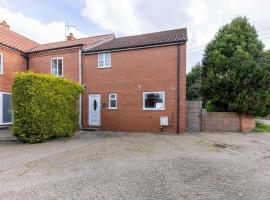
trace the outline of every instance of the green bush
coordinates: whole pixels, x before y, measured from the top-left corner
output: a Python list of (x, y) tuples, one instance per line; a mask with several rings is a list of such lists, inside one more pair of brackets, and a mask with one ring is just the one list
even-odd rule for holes
[(253, 129), (253, 132), (270, 132), (270, 125), (268, 124), (266, 124), (260, 121), (256, 121), (256, 128)]
[(61, 78), (54, 77), (50, 75), (43, 75), (30, 72), (26, 73), (18, 73), (15, 78), (12, 91), (13, 110), (14, 114), (13, 133), (21, 142), (32, 143), (42, 142), (50, 138), (72, 136), (78, 127), (78, 119), (77, 100), (83, 89), (80, 85), (71, 81)]

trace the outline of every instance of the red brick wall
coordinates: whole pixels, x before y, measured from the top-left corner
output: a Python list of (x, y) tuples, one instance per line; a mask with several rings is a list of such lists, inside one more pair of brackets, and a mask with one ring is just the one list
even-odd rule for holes
[(254, 117), (253, 116), (245, 115), (247, 114), (242, 114), (240, 117), (240, 127), (242, 132), (249, 132), (253, 130), (256, 126), (256, 121)]
[(63, 69), (64, 78), (75, 81), (79, 82), (79, 51), (78, 47), (73, 49), (68, 49), (64, 50), (52, 51), (38, 53), (34, 53), (30, 54), (29, 61), (29, 70), (38, 73), (42, 73), (51, 74), (51, 59), (54, 58), (59, 57), (63, 57), (64, 68)]
[(219, 131), (232, 132), (236, 132), (241, 130), (239, 126), (240, 121), (239, 119), (239, 115), (238, 113), (230, 112), (208, 112), (204, 109), (203, 108), (202, 115), (202, 130), (205, 131)]
[[(156, 132), (160, 131), (160, 116), (169, 116), (169, 127), (164, 128), (164, 132), (176, 132), (177, 93), (176, 89), (177, 77), (177, 45), (163, 47), (133, 50), (116, 52), (112, 52), (111, 57), (111, 63), (112, 67), (107, 69), (97, 69), (98, 58), (97, 54), (87, 55), (84, 56), (83, 77), (83, 81), (86, 85), (86, 90), (83, 96), (83, 123), (84, 127), (88, 127), (88, 94), (93, 93), (97, 93), (101, 94), (101, 102), (106, 105), (101, 112), (101, 130), (108, 130), (137, 131), (151, 131)], [(185, 88), (186, 80), (185, 75), (186, 62), (185, 57), (186, 49), (186, 45), (181, 45), (181, 52), (180, 89), (181, 93), (180, 116), (180, 131), (185, 132), (186, 116)], [(143, 104), (143, 92), (150, 92), (153, 91), (165, 91), (165, 111), (148, 111), (142, 110)], [(111, 110), (107, 109), (108, 105), (108, 97), (109, 93), (117, 93), (118, 97), (118, 110)]]
[(11, 92), (14, 78), (16, 74), (16, 72), (25, 71), (26, 71), (26, 61), (24, 57), (22, 56), (20, 52), (4, 47), (0, 45), (0, 53), (4, 54), (3, 55), (4, 66), (3, 67), (3, 74), (0, 74), (0, 92)]
[(251, 116), (243, 114), (241, 114), (233, 112), (208, 112), (207, 113), (205, 109), (203, 109), (202, 114), (202, 130), (205, 131), (217, 131), (232, 132), (236, 132), (240, 131), (244, 132), (248, 132), (253, 131), (251, 130), (255, 128), (255, 118)]

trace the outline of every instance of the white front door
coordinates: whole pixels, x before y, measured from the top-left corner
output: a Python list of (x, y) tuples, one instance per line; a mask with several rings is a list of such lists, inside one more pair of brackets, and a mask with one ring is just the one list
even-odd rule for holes
[(88, 108), (89, 114), (88, 113), (89, 126), (100, 126), (101, 122), (101, 95), (99, 94), (89, 94), (88, 104)]

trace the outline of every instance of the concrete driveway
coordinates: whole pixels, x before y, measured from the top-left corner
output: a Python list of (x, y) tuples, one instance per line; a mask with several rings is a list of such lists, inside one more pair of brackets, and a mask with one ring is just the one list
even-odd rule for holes
[(270, 134), (254, 134), (226, 133), (222, 134), (212, 133), (202, 133), (198, 135), (167, 135), (143, 133), (86, 132), (80, 132), (72, 138), (61, 139), (40, 144), (20, 144), (4, 134), (4, 130), (0, 140), (0, 199), (101, 199), (216, 199), (269, 199), (270, 195)]

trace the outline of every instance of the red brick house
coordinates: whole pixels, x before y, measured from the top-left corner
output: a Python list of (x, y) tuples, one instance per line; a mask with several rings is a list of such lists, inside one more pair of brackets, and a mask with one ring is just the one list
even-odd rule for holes
[(26, 71), (27, 61), (27, 56), (25, 52), (30, 49), (38, 45), (39, 44), (21, 35), (10, 30), (9, 25), (5, 22), (1, 22), (0, 25), (0, 125), (10, 124), (12, 123), (11, 104), (11, 90), (15, 73), (21, 71)]
[[(28, 43), (27, 47), (18, 51), (19, 55), (15, 64), (23, 67), (20, 69), (14, 68), (13, 75), (8, 78), (8, 84), (6, 91), (2, 83), (0, 86), (0, 91), (10, 92), (14, 73), (17, 71), (25, 71), (30, 70), (39, 73), (47, 73), (79, 82), (85, 86), (85, 91), (80, 100), (80, 123), (83, 128), (99, 128), (103, 130), (142, 131), (150, 131), (155, 132), (159, 131), (170, 132), (185, 132), (186, 124), (186, 98), (185, 94), (186, 82), (186, 46), (187, 36), (186, 29), (172, 30), (133, 36), (116, 38), (113, 34), (76, 39), (71, 34), (66, 41), (40, 45), (30, 40), (27, 42), (20, 41), (19, 44)], [(7, 27), (0, 26), (0, 39), (1, 37), (1, 30), (4, 29), (12, 34), (16, 34)], [(5, 51), (2, 53), (2, 47), (0, 50), (3, 55), (2, 60), (10, 59)], [(7, 64), (5, 64), (3, 69), (11, 67)], [(0, 46), (4, 45), (4, 41), (0, 40)]]

